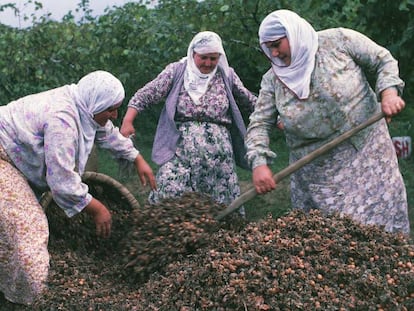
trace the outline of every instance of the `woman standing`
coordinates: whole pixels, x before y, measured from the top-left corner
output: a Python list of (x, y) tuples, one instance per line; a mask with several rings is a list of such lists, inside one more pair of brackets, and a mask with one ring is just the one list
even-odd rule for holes
[(242, 167), (247, 168), (244, 143), (245, 127), (241, 113), (237, 104), (250, 113), (256, 100), (255, 96), (246, 89), (233, 69), (229, 67), (220, 37), (215, 32), (205, 31), (197, 34), (189, 45), (186, 58), (168, 65), (156, 78), (137, 91), (130, 101), (121, 129), (121, 133), (128, 136), (134, 133), (133, 121), (137, 114), (149, 106), (166, 99), (165, 105), (160, 117), (154, 143), (152, 157), (153, 161), (160, 166), (156, 176), (158, 188), (149, 194), (149, 203), (156, 203), (165, 198), (179, 197), (186, 192), (201, 192), (209, 195), (219, 203), (230, 204), (240, 193), (236, 168), (236, 163)]
[[(251, 116), (246, 138), (248, 160), (253, 169), (253, 182), (259, 194), (271, 191), (276, 185), (268, 165), (276, 155), (269, 148), (269, 133), (279, 116), (283, 124), (290, 153), (290, 162), (296, 161), (346, 131), (358, 125), (380, 110), (390, 117), (400, 112), (406, 106), (400, 96), (405, 85), (399, 77), (397, 62), (388, 51), (360, 33), (349, 29), (337, 28), (316, 32), (310, 24), (295, 13), (287, 10), (278, 10), (268, 15), (262, 22), (259, 29), (259, 41), (262, 49), (271, 62), (271, 68), (262, 78), (260, 94), (254, 111)], [(387, 231), (409, 233), (406, 191), (399, 169), (396, 154), (384, 119), (362, 131), (324, 156), (305, 166), (291, 176), (292, 206), (306, 211), (316, 208), (328, 213), (336, 212), (349, 215), (361, 223), (383, 225)], [(375, 78), (375, 92), (370, 86), (367, 77), (372, 72)]]
[(65, 212), (70, 217), (85, 210), (95, 221), (97, 235), (104, 238), (109, 236), (111, 229), (111, 215), (107, 207), (88, 193), (88, 186), (81, 179), (88, 157), (94, 143), (112, 152), (116, 157), (127, 159), (135, 164), (142, 183), (146, 184), (148, 178), (151, 187), (155, 189), (155, 179), (151, 169), (144, 159), (133, 146), (131, 141), (122, 136), (109, 119), (117, 118), (117, 110), (121, 105), (125, 95), (121, 82), (110, 73), (103, 71), (96, 71), (85, 76), (76, 84), (67, 85), (40, 93), (27, 96), (0, 107), (0, 290), (6, 299), (12, 302), (27, 305), (32, 303), (45, 287), (49, 265), (49, 255), (47, 250), (48, 236), (48, 225), (46, 216), (35, 194), (50, 190), (54, 200)]

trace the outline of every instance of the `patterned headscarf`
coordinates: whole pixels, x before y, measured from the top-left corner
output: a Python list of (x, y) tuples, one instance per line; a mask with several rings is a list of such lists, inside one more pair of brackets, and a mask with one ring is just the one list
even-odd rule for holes
[[(269, 14), (262, 22), (259, 28), (259, 39), (260, 45), (267, 57), (271, 60), (273, 71), (280, 80), (301, 99), (305, 99), (309, 96), (311, 75), (314, 69), (316, 52), (318, 48), (318, 36), (316, 32), (308, 22), (292, 11), (286, 10), (278, 10)], [(289, 42), (291, 55), (291, 62), (289, 66), (285, 65), (280, 59), (271, 56), (270, 49), (266, 47), (265, 42), (275, 41), (286, 36)]]
[[(221, 38), (216, 33), (209, 31), (205, 31), (197, 34), (192, 40), (188, 48), (187, 55), (187, 64), (186, 71), (184, 75), (184, 86), (188, 93), (195, 103), (198, 103), (201, 96), (205, 94), (209, 83), (211, 79), (216, 73), (217, 67), (221, 68), (227, 77), (229, 72), (229, 67), (226, 55), (223, 47)], [(200, 54), (219, 53), (220, 55), (219, 61), (217, 66), (211, 73), (207, 74), (201, 73), (195, 64), (193, 56), (194, 52)]]
[(81, 78), (78, 83), (70, 86), (72, 96), (78, 109), (80, 117), (78, 127), (80, 129), (79, 142), (79, 173), (82, 174), (94, 143), (96, 131), (101, 126), (93, 120), (95, 115), (120, 103), (125, 97), (124, 87), (120, 81), (110, 73), (105, 71), (95, 71)]

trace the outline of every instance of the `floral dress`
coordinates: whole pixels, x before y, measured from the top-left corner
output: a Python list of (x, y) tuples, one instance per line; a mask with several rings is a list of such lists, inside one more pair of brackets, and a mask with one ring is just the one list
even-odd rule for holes
[[(240, 194), (240, 190), (234, 157), (230, 132), (228, 128), (232, 122), (229, 113), (229, 104), (223, 78), (218, 70), (216, 74), (211, 80), (206, 94), (201, 97), (198, 105), (193, 102), (183, 86), (179, 94), (175, 116), (176, 125), (181, 135), (173, 158), (159, 167), (156, 177), (158, 190), (150, 192), (149, 202), (154, 204), (165, 198), (179, 197), (186, 192), (200, 192), (208, 194), (219, 203), (228, 205)], [(142, 111), (150, 105), (158, 103), (167, 96), (172, 87), (174, 72), (180, 64), (174, 63), (169, 65), (152, 81), (136, 92), (127, 106), (135, 108), (138, 112)], [(256, 98), (243, 85), (238, 76), (234, 73), (233, 88), (233, 93), (239, 105), (246, 111), (251, 111)]]
[[(269, 163), (277, 156), (269, 147), (269, 133), (279, 116), (284, 125), (287, 144), (290, 150), (290, 163), (294, 162), (348, 130), (363, 122), (380, 109), (378, 99), (385, 88), (394, 87), (401, 93), (404, 83), (398, 76), (398, 64), (389, 52), (358, 32), (342, 28), (319, 31), (319, 46), (316, 56), (316, 63), (311, 79), (310, 96), (306, 99), (300, 100), (276, 78), (271, 69), (263, 77), (259, 97), (248, 128), (246, 137), (247, 157), (253, 168)], [(385, 120), (381, 120), (352, 137), (345, 143), (294, 173), (291, 178), (292, 207), (306, 210), (317, 208), (327, 212), (336, 212), (350, 215), (361, 223), (383, 225), (387, 231), (409, 233), (406, 192), (397, 159)], [(374, 92), (365, 75), (365, 71), (374, 72), (377, 78)]]

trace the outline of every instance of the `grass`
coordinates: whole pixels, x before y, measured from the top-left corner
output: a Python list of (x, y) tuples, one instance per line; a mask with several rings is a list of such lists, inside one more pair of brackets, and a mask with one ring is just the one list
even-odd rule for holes
[[(265, 217), (270, 213), (274, 217), (278, 217), (286, 213), (290, 210), (290, 195), (289, 178), (286, 178), (280, 182), (275, 190), (265, 195), (256, 196), (244, 205), (248, 219), (254, 221)], [(118, 175), (118, 168), (114, 161), (110, 160), (108, 153), (100, 152), (99, 157), (98, 171), (108, 175), (116, 179), (125, 185), (137, 198), (141, 204), (145, 204), (148, 189), (143, 189), (139, 182), (138, 178), (124, 178)], [(407, 191), (411, 229), (411, 237), (414, 238), (414, 158), (412, 155), (409, 159), (400, 159), (400, 169), (403, 176)], [(275, 130), (271, 138), (272, 145), (271, 146), (272, 150), (277, 152), (278, 157), (271, 166), (272, 172), (277, 173), (288, 165), (288, 151), (284, 140), (284, 136), (281, 131)], [(144, 138), (137, 137), (136, 145), (144, 157), (156, 172), (157, 167), (150, 161), (151, 155), (152, 137), (147, 136)], [(240, 181), (242, 192), (251, 187), (251, 172), (242, 169), (238, 169), (238, 173)], [(400, 136), (405, 136), (405, 134), (400, 134)]]

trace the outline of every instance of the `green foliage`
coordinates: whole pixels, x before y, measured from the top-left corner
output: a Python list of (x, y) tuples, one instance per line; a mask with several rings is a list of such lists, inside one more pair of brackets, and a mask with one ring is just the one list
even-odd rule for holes
[[(126, 87), (127, 97), (133, 96), (134, 91), (153, 78), (169, 63), (185, 56), (189, 42), (196, 33), (203, 30), (212, 30), (220, 34), (231, 65), (236, 69), (246, 86), (258, 93), (261, 77), (269, 66), (267, 60), (263, 57), (258, 45), (257, 31), (261, 20), (270, 12), (277, 9), (286, 8), (294, 10), (310, 21), (316, 29), (341, 26), (359, 30), (391, 50), (400, 63), (401, 75), (409, 86), (413, 83), (413, 44), (413, 0), (392, 1), (388, 0), (310, 0), (306, 1), (292, 0), (207, 0), (203, 1), (189, 0), (161, 0), (156, 7), (146, 7), (144, 1), (137, 3), (128, 3), (121, 7), (112, 7), (99, 17), (93, 17), (87, 0), (81, 0), (76, 11), (84, 13), (81, 22), (75, 22), (72, 12), (68, 12), (61, 22), (52, 22), (48, 16), (26, 16), (12, 3), (0, 6), (0, 11), (11, 10), (22, 19), (32, 20), (33, 26), (26, 29), (14, 29), (0, 24), (0, 103), (4, 104), (20, 96), (77, 81), (85, 73), (98, 69), (109, 70), (119, 77)], [(40, 1), (27, 0), (24, 5), (38, 10), (42, 7)], [(405, 95), (406, 102), (412, 101), (413, 91), (407, 86)], [(414, 111), (410, 110), (409, 115), (413, 115)]]
[[(277, 9), (286, 8), (294, 10), (310, 21), (317, 30), (332, 27), (348, 27), (361, 31), (389, 49), (399, 61), (402, 78), (406, 81), (407, 87), (404, 96), (408, 106), (405, 113), (398, 117), (402, 121), (411, 122), (414, 116), (413, 99), (413, 89), (409, 87), (414, 81), (413, 35), (414, 29), (413, 0), (310, 0), (306, 1), (298, 0), (207, 0), (203, 1), (189, 0), (161, 0), (155, 8), (147, 7), (144, 3), (128, 3), (121, 7), (112, 7), (99, 17), (93, 17), (87, 0), (80, 0), (77, 11), (84, 13), (79, 23), (75, 21), (72, 12), (68, 12), (61, 22), (50, 21), (49, 16), (26, 16), (12, 3), (0, 5), (0, 11), (11, 10), (23, 20), (32, 20), (32, 26), (26, 29), (16, 29), (0, 24), (0, 104), (5, 104), (18, 97), (76, 81), (85, 74), (93, 70), (102, 69), (110, 71), (120, 78), (125, 86), (128, 100), (135, 91), (153, 78), (169, 63), (185, 56), (189, 42), (196, 33), (203, 30), (212, 30), (220, 34), (230, 63), (236, 70), (247, 87), (258, 93), (261, 77), (269, 66), (258, 46), (257, 30), (262, 19), (270, 12)], [(142, 116), (144, 126), (150, 130), (156, 122), (159, 108), (155, 108)], [(42, 6), (41, 1), (26, 0), (25, 6), (38, 11)]]

